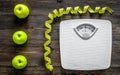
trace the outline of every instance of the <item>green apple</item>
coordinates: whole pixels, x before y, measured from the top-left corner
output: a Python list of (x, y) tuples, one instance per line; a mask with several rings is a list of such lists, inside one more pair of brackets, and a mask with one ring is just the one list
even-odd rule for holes
[(22, 69), (26, 67), (27, 65), (27, 60), (25, 56), (21, 55), (16, 55), (12, 60), (12, 66), (16, 69)]
[(13, 42), (16, 44), (21, 45), (25, 43), (26, 43), (28, 37), (26, 33), (23, 31), (17, 31), (13, 34), (12, 39), (13, 37)]
[(14, 13), (17, 17), (21, 19), (26, 18), (29, 14), (30, 11), (27, 5), (22, 4), (18, 4), (16, 5), (15, 5), (14, 9)]

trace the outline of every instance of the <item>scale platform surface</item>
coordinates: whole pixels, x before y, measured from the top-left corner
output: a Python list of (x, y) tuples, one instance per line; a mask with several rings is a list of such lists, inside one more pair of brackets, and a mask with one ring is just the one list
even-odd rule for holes
[(72, 20), (66, 20), (61, 22), (60, 25), (60, 48), (61, 62), (62, 66), (64, 69), (75, 70), (97, 70), (106, 69), (110, 67), (111, 62), (111, 58), (112, 40), (112, 25), (110, 21), (109, 20), (91, 19), (74, 19)]

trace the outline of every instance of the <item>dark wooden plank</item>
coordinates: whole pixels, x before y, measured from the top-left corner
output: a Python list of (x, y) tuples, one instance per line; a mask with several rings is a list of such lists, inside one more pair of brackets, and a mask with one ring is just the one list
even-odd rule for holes
[[(120, 7), (120, 0), (63, 0), (63, 2), (59, 3), (57, 3), (57, 0), (0, 0), (0, 75), (120, 75)], [(83, 19), (87, 18), (98, 19), (106, 19), (111, 21), (112, 23), (113, 42), (112, 45), (112, 61), (111, 66), (110, 68), (106, 70), (92, 71), (76, 71), (66, 70), (61, 67), (60, 55), (59, 40), (59, 24), (61, 20), (75, 19), (79, 19), (77, 18)], [(111, 15), (108, 13), (107, 13), (102, 16), (96, 15), (98, 14), (93, 15), (89, 15), (89, 13), (88, 13), (84, 15), (66, 15), (60, 18), (55, 19), (54, 23), (52, 24), (53, 26), (53, 30), (51, 34), (52, 38), (52, 44), (50, 45), (52, 49), (52, 52), (50, 56), (52, 59), (53, 64), (55, 68), (56, 69), (52, 72), (49, 72), (49, 71), (45, 69), (43, 55), (44, 51), (43, 46), (44, 41), (46, 40), (44, 37), (44, 33), (45, 29), (44, 25), (44, 21), (48, 19), (47, 14), (48, 16), (48, 13), (55, 9), (58, 9), (62, 7), (65, 8), (69, 6), (73, 7), (75, 6), (79, 6), (83, 7), (85, 5), (89, 5), (94, 8), (94, 7), (99, 6), (110, 6), (114, 11), (115, 12)], [(30, 7), (31, 11), (30, 15), (27, 19), (23, 20), (20, 20), (15, 17), (13, 11), (13, 7), (18, 3), (22, 3), (26, 4)], [(12, 67), (11, 62), (12, 58), (17, 54), (21, 54), (26, 56), (28, 60), (28, 65), (25, 69), (21, 70), (16, 70)], [(17, 30), (23, 30), (27, 32), (29, 37), (28, 40), (28, 41), (25, 45), (19, 46), (14, 44), (12, 40), (12, 34)]]

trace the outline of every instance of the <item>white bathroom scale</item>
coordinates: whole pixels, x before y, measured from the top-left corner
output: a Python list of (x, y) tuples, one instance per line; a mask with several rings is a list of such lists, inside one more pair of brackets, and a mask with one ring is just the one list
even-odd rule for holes
[(65, 20), (60, 23), (60, 48), (61, 62), (62, 66), (64, 69), (75, 70), (97, 70), (106, 69), (110, 67), (111, 62), (111, 58), (112, 40), (112, 25), (110, 21), (109, 20), (93, 19), (74, 19), (70, 20)]

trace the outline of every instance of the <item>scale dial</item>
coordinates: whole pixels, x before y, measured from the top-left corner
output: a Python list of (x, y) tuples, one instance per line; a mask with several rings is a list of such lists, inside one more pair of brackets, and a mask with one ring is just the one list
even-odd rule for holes
[(94, 26), (90, 24), (82, 24), (80, 25), (75, 28), (74, 29), (74, 30), (78, 36), (85, 40), (87, 40), (93, 36), (96, 32), (96, 31), (99, 29)]

